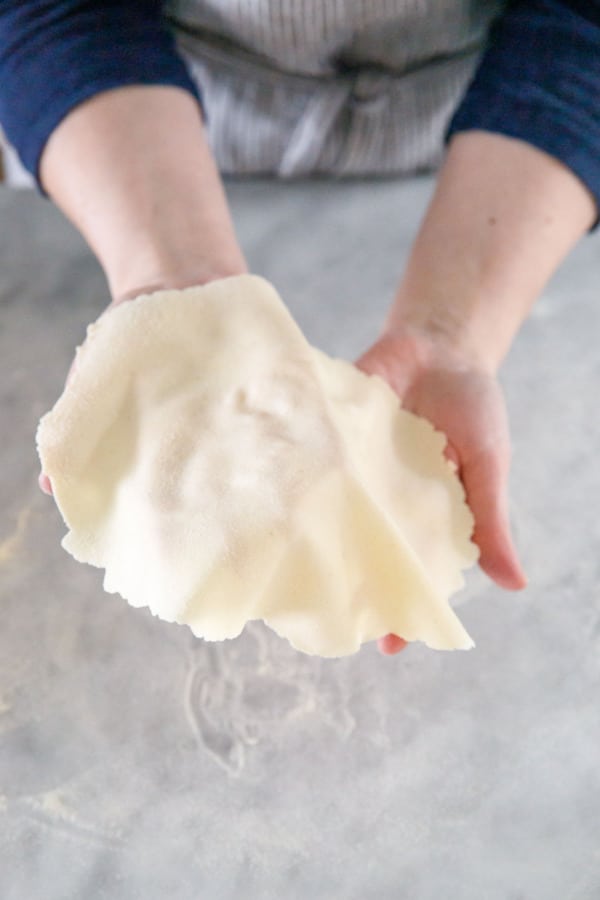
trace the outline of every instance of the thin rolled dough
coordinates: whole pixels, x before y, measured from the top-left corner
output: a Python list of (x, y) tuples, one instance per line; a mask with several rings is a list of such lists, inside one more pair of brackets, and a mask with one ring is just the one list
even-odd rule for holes
[(476, 561), (478, 551), (470, 539), (473, 523), (460, 482), (443, 455), (445, 437), (424, 420), (400, 409), (397, 397), (382, 380), (310, 347), (271, 285), (256, 276), (240, 276), (181, 291), (163, 291), (122, 304), (90, 326), (70, 384), (51, 411), (41, 419), (37, 436), (39, 455), (68, 529), (62, 545), (79, 561), (105, 568), (104, 588), (166, 620), (187, 623), (195, 634), (212, 641), (236, 637), (250, 620), (261, 619), (299, 650), (330, 657), (351, 654), (363, 643), (391, 632), (438, 649), (467, 648), (473, 644), (447, 600), (464, 583), (461, 570)]

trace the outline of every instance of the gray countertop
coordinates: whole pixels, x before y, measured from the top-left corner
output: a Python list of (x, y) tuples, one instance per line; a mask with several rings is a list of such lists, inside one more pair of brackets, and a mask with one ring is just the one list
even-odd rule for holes
[[(329, 662), (299, 654), (261, 625), (254, 624), (237, 640), (215, 645), (195, 640), (186, 628), (163, 623), (101, 590), (101, 572), (75, 563), (59, 546), (64, 528), (53, 503), (36, 488), (35, 425), (59, 394), (76, 343), (107, 301), (103, 277), (79, 238), (50, 205), (32, 194), (0, 191), (0, 892), (1, 900), (269, 900), (597, 900), (600, 895), (600, 363), (600, 237), (585, 239), (555, 278), (526, 324), (503, 370), (513, 430), (512, 513), (530, 585), (521, 595), (502, 593), (477, 572), (470, 574), (459, 613), (478, 646), (469, 653), (436, 653), (416, 644), (396, 658), (382, 658), (371, 645), (352, 657)], [(273, 281), (312, 342), (329, 352), (352, 359), (376, 336), (432, 184), (424, 179), (400, 183), (232, 184), (229, 191), (242, 240), (253, 268)]]

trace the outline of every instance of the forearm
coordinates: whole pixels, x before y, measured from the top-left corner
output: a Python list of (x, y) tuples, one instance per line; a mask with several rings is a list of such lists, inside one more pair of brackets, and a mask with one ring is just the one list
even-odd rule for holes
[(567, 253), (592, 224), (598, 214), (591, 194), (579, 179), (560, 162), (525, 143), (490, 133), (471, 131), (454, 136), (430, 206), (414, 246), (388, 324), (391, 331), (408, 326), (425, 331), (450, 343), (475, 362), (495, 371), (539, 293)]
[(197, 103), (189, 93), (174, 87), (136, 86), (107, 91), (76, 107), (56, 128), (45, 147), (40, 164), (41, 180), (46, 191), (85, 237), (105, 271), (113, 297), (118, 298), (143, 289), (168, 286), (181, 287), (245, 271), (245, 263), (234, 232), (221, 182), (207, 143)]

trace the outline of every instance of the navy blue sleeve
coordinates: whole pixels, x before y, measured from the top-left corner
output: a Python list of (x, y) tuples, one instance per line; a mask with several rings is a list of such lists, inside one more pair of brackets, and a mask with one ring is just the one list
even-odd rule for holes
[(574, 172), (592, 193), (600, 210), (600, 0), (515, 0), (492, 28), (489, 45), (470, 86), (450, 125), (448, 137), (458, 132), (477, 129), (494, 132), (525, 141), (560, 160)]
[(16, 149), (24, 165), (37, 179), (40, 157), (47, 140), (60, 121), (78, 104), (100, 92), (126, 85), (175, 85), (197, 95), (195, 87), (163, 21), (161, 3), (157, 0), (100, 0), (0, 0), (0, 122), (8, 140)]

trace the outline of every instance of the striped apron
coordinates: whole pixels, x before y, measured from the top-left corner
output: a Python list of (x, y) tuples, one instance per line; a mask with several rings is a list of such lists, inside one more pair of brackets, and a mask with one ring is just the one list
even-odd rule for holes
[(172, 0), (165, 8), (191, 72), (203, 92), (209, 136), (218, 165), (223, 173), (260, 173), (288, 177), (312, 174), (359, 175), (410, 173), (433, 168), (440, 162), (445, 129), (467, 86), (481, 52), (489, 26), (504, 4), (497, 0)]

